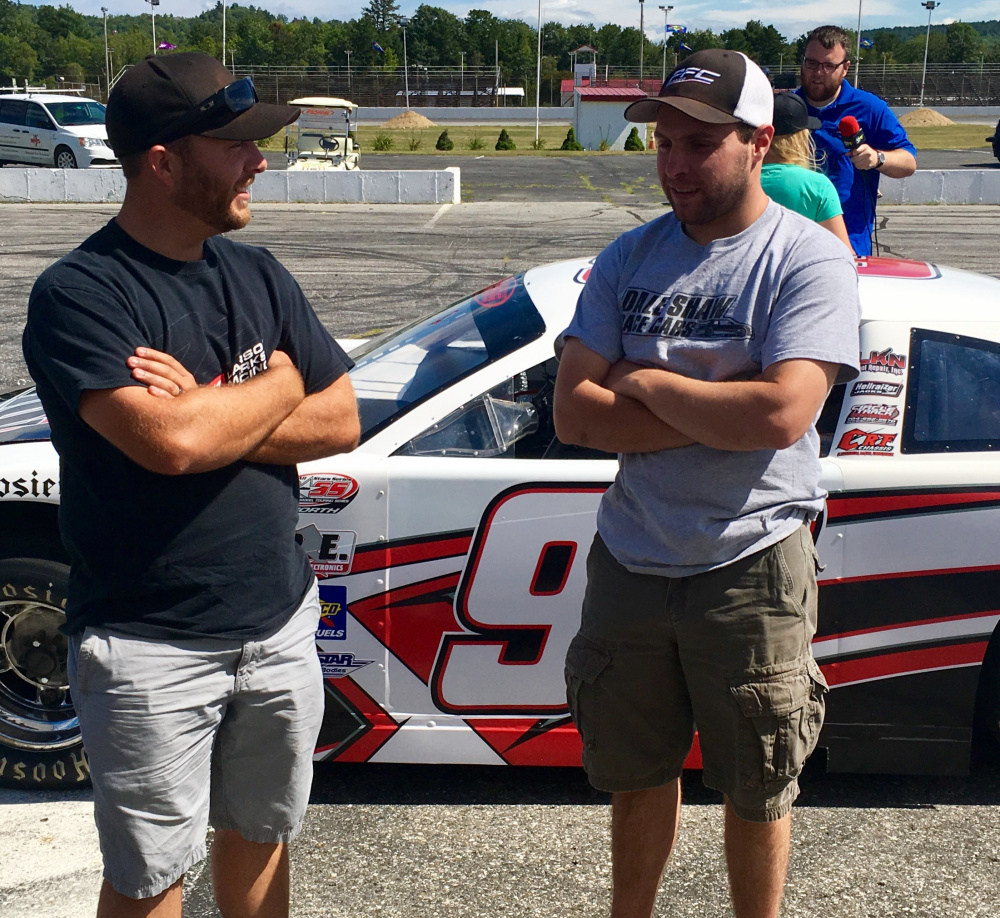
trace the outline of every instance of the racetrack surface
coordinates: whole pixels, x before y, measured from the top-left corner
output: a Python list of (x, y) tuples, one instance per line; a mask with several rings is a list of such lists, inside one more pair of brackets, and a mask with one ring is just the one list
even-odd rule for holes
[[(590, 790), (579, 770), (427, 766), (322, 764), (318, 769), (306, 828), (293, 847), (293, 918), (375, 918), (598, 916), (608, 913), (608, 797)], [(665, 212), (661, 201), (633, 194), (625, 206), (596, 199), (558, 204), (521, 201), (434, 207), (256, 205), (254, 222), (236, 238), (269, 247), (293, 271), (329, 328), (337, 335), (361, 334), (396, 325), (534, 264), (595, 253), (617, 234)], [(795, 814), (792, 862), (784, 918), (993, 918), (1000, 900), (1000, 767), (979, 764), (970, 778), (892, 778), (827, 775), (813, 767)], [(0, 790), (0, 915), (16, 918), (72, 918), (93, 913), (101, 871), (88, 792), (31, 794)], [(92, 205), (4, 205), (0, 210), (0, 390), (25, 377), (19, 342), (28, 292), (37, 273), (113, 216), (116, 207)], [(721, 812), (717, 796), (702, 789), (697, 774), (686, 776), (681, 836), (658, 902), (657, 918), (728, 918), (729, 910), (721, 845)], [(997, 207), (882, 207), (880, 238), (890, 253), (1000, 275), (1000, 222)], [(187, 918), (216, 918), (206, 869), (190, 873), (185, 904)]]
[[(363, 150), (361, 161), (364, 171), (438, 169), (456, 165), (461, 171), (462, 201), (467, 202), (576, 202), (613, 203), (626, 206), (635, 201), (663, 201), (663, 195), (656, 178), (655, 156), (634, 154), (584, 154), (569, 156), (514, 156), (374, 153)], [(918, 152), (919, 169), (1000, 169), (1000, 164), (988, 149), (978, 150), (928, 150)], [(267, 152), (268, 169), (284, 169), (286, 160), (283, 153)]]
[[(323, 321), (338, 336), (367, 335), (438, 309), (503, 277), (545, 262), (594, 255), (618, 234), (665, 213), (663, 198), (635, 194), (623, 206), (599, 201), (553, 204), (522, 201), (456, 205), (255, 205), (253, 222), (236, 238), (270, 248), (298, 279)], [(115, 205), (34, 205), (0, 204), (5, 231), (0, 236), (0, 392), (27, 378), (19, 344), (26, 303), (34, 279), (47, 266), (79, 243), (116, 213)], [(883, 254), (920, 259), (1000, 276), (1000, 208), (989, 206), (881, 206), (879, 210), (879, 236)]]

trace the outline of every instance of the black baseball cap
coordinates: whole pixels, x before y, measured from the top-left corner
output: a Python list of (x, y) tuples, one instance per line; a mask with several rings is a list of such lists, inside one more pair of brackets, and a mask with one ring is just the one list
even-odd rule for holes
[(106, 118), (109, 144), (117, 156), (129, 155), (194, 134), (229, 140), (262, 140), (299, 118), (300, 108), (259, 102), (250, 78), (238, 80), (215, 58), (200, 52), (180, 52), (174, 54), (149, 56), (129, 69), (114, 86), (108, 100)]
[(768, 79), (759, 66), (740, 52), (718, 49), (707, 49), (690, 55), (671, 73), (663, 84), (658, 95), (632, 103), (625, 110), (625, 120), (638, 123), (655, 122), (661, 105), (670, 105), (698, 120), (711, 123), (745, 123), (755, 127), (771, 124), (773, 113), (773, 92)]
[(789, 135), (805, 130), (815, 131), (822, 127), (822, 123), (819, 119), (809, 115), (806, 102), (802, 97), (792, 92), (777, 92), (774, 96), (774, 121), (775, 135)]

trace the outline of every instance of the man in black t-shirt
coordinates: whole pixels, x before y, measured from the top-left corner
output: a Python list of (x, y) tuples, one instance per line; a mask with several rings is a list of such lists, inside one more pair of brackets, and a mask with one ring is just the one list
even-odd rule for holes
[(309, 792), (312, 756), (322, 716), (324, 690), (313, 638), (319, 611), (314, 578), (295, 537), (298, 462), (351, 450), (359, 437), (357, 408), (348, 376), (351, 361), (323, 328), (297, 284), (270, 253), (219, 237), (249, 222), (249, 186), (266, 165), (255, 144), (297, 118), (298, 109), (258, 102), (251, 80), (238, 80), (207, 54), (183, 53), (148, 58), (122, 76), (106, 109), (109, 138), (128, 180), (125, 201), (116, 218), (40, 276), (31, 294), (22, 347), (49, 419), (61, 464), (60, 527), (71, 561), (67, 622), (71, 690), (91, 764), (105, 875), (99, 916), (180, 915), (182, 875), (204, 856), (207, 823), (214, 824), (213, 877), (220, 910), (227, 915), (288, 915), (288, 842), (301, 827)]

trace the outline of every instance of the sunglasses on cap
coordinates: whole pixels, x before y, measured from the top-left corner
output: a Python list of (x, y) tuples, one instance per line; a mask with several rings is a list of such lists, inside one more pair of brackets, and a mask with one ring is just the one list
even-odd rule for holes
[(247, 77), (234, 81), (217, 91), (186, 113), (182, 118), (170, 125), (162, 137), (153, 142), (163, 144), (198, 131), (216, 123), (220, 114), (241, 115), (260, 101), (251, 78)]
[(216, 92), (198, 105), (197, 110), (200, 115), (206, 116), (215, 112), (220, 105), (224, 106), (227, 111), (234, 114), (240, 114), (250, 108), (259, 101), (252, 78), (246, 77), (229, 84)]

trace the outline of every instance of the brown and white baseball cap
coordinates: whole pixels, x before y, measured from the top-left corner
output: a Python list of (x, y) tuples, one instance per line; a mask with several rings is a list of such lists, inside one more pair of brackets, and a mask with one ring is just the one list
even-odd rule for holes
[(712, 123), (743, 123), (756, 127), (772, 124), (773, 115), (773, 92), (768, 79), (759, 66), (742, 53), (723, 49), (708, 49), (691, 54), (669, 75), (656, 96), (634, 102), (625, 109), (625, 117), (629, 122), (646, 123), (655, 121), (661, 105), (669, 105), (700, 121)]

